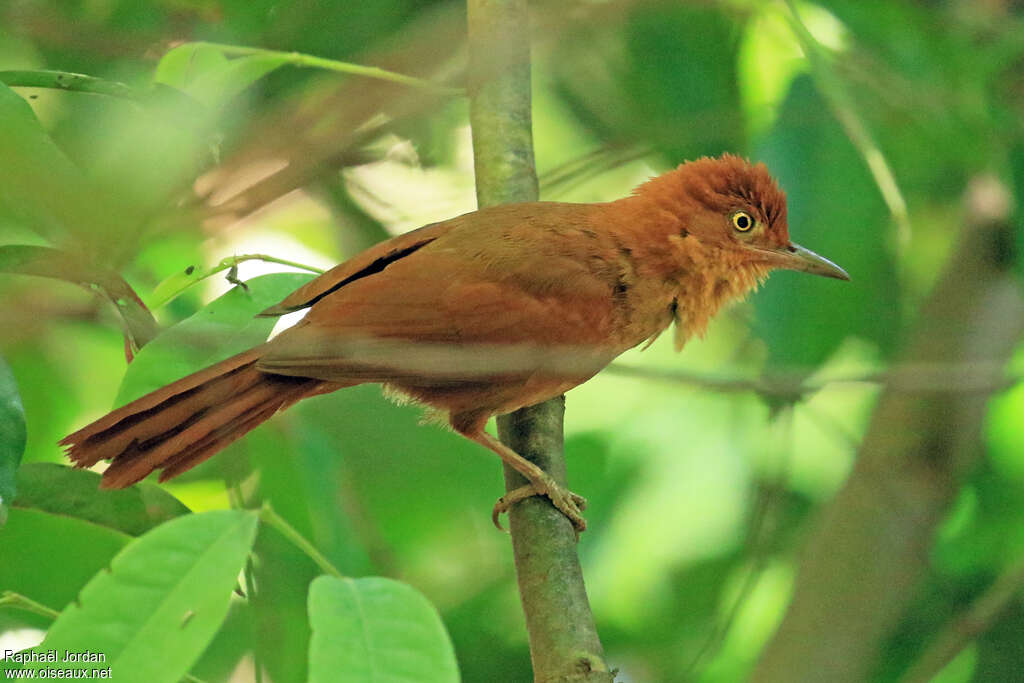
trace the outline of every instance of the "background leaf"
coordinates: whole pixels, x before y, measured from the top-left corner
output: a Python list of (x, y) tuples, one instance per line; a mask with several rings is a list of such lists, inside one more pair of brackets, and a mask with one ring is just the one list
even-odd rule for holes
[[(73, 239), (91, 252), (82, 256), (116, 253), (120, 211), (114, 210), (106, 196), (95, 187), (53, 141), (43, 128), (26, 100), (4, 85), (0, 83), (0, 157), (5, 161), (0, 167), (0, 204), (21, 222), (55, 245), (66, 245)], [(105, 253), (99, 250), (100, 245), (105, 246)]]
[(190, 42), (175, 47), (165, 53), (161, 58), (154, 73), (153, 82), (167, 85), (182, 91), (186, 91), (191, 83), (201, 75), (214, 70), (224, 65), (228, 62), (222, 51), (211, 45), (203, 43)]
[(322, 575), (311, 583), (309, 595), (309, 613), (313, 633), (310, 648), (310, 683), (337, 681), (340, 674), (368, 683), (451, 683), (460, 680), (451, 644), (438, 614), (426, 598), (406, 584), (384, 578), (339, 579)]
[(564, 41), (555, 68), (559, 76), (559, 88), (575, 114), (602, 139), (639, 141), (673, 165), (704, 155), (715, 155), (742, 145), (743, 121), (737, 82), (737, 58), (738, 42), (735, 28), (721, 12), (700, 3), (646, 3), (613, 22), (580, 25), (578, 39), (591, 47), (585, 51), (577, 50), (575, 41)]
[(250, 55), (229, 60), (217, 46), (200, 43), (188, 43), (174, 48), (164, 55), (157, 68), (154, 81), (172, 86), (183, 91), (198, 101), (212, 108), (219, 108), (263, 77), (287, 62), (287, 57), (271, 55)]
[(258, 80), (286, 63), (286, 58), (270, 55), (252, 55), (233, 59), (199, 75), (187, 89), (187, 92), (198, 100), (212, 107), (224, 106), (233, 98), (251, 86)]
[(164, 522), (189, 513), (187, 507), (160, 487), (142, 482), (125, 490), (100, 490), (101, 475), (95, 472), (77, 469), (53, 463), (27, 463), (18, 470), (18, 494), (14, 501), (14, 507), (34, 509), (51, 514), (71, 517), (109, 528), (133, 536), (138, 536)]
[(788, 195), (790, 235), (793, 241), (836, 261), (849, 272), (852, 282), (826, 281), (791, 272), (777, 272), (754, 298), (757, 330), (768, 346), (770, 363), (773, 367), (815, 369), (848, 337), (854, 334), (875, 343), (884, 354), (893, 349), (900, 316), (900, 295), (890, 248), (889, 222), (886, 208), (862, 160), (833, 118), (807, 75), (796, 78), (774, 128), (757, 148), (754, 157), (767, 163)]
[(123, 533), (81, 520), (31, 509), (15, 508), (11, 509), (8, 522), (0, 533), (0, 552), (5, 560), (0, 563), (0, 590), (11, 590), (25, 595), (56, 610), (61, 610), (77, 596), (83, 585), (100, 570), (109, 565), (111, 559), (132, 539)]
[[(175, 683), (182, 678), (210, 641), (226, 616), (233, 587), (253, 543), (257, 525), (256, 513), (237, 511), (218, 511), (182, 517), (164, 524), (129, 544), (112, 562), (109, 570), (98, 573), (82, 591), (78, 601), (63, 610), (38, 649), (103, 652), (113, 680)], [(68, 668), (93, 668), (93, 663), (68, 663)], [(46, 664), (32, 666), (38, 670)]]

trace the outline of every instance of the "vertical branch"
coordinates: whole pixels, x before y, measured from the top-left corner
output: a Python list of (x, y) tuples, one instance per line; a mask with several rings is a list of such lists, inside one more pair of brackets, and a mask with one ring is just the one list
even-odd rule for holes
[(924, 304), (901, 363), (911, 367), (965, 368), (962, 376), (950, 369), (944, 379), (963, 388), (967, 377), (978, 378), (990, 389), (947, 391), (923, 388), (919, 377), (894, 372), (888, 377), (849, 479), (828, 507), (805, 547), (791, 604), (774, 638), (768, 643), (752, 678), (757, 683), (820, 681), (842, 683), (869, 680), (881, 647), (902, 616), (929, 564), (929, 552), (936, 530), (966, 475), (983, 453), (979, 440), (987, 402), (1024, 330), (1024, 301), (1011, 270), (1015, 258), (1007, 192), (993, 179), (973, 183), (968, 194), (968, 220), (950, 261)]
[[(467, 0), (471, 68), (470, 107), (478, 203), (481, 207), (508, 202), (534, 201), (539, 197), (532, 144), (529, 29), (527, 0)], [(519, 587), (528, 630), (535, 682), (611, 682), (586, 594), (572, 524), (545, 499), (532, 498), (515, 505), (509, 516)], [(565, 401), (561, 397), (498, 419), (501, 440), (548, 472), (560, 485), (566, 485), (562, 421)], [(505, 481), (509, 491), (527, 483), (518, 473), (505, 466)]]

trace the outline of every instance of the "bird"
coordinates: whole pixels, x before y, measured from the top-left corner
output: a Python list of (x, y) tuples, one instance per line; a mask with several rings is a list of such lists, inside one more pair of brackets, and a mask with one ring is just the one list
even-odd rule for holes
[(277, 316), (306, 309), (304, 318), (269, 341), (178, 380), (117, 409), (60, 441), (77, 468), (111, 460), (102, 475), (101, 488), (129, 487), (159, 469), (161, 483), (201, 463), (267, 419), (301, 399), (364, 383), (381, 383), (387, 392), (418, 402), (460, 434), (495, 453), (530, 482), (497, 499), (493, 519), (525, 497), (545, 496), (582, 532), (586, 499), (556, 483), (547, 473), (484, 430), (489, 418), (551, 399), (590, 379), (622, 352), (653, 340), (672, 325), (677, 352), (691, 337), (703, 335), (711, 318), (726, 304), (751, 293), (774, 269), (788, 269), (848, 281), (849, 275), (835, 263), (790, 241), (785, 195), (764, 164), (725, 154), (689, 161), (638, 186), (626, 197), (603, 203), (528, 202), (489, 207), (426, 226), (379, 243), (317, 277), (258, 315)]

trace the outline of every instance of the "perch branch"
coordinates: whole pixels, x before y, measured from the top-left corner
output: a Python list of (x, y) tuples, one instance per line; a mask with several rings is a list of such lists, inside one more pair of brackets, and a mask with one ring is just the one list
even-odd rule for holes
[[(526, 0), (467, 0), (471, 74), (470, 109), (478, 203), (481, 207), (508, 202), (535, 201), (539, 195), (534, 164), (531, 119), (529, 24)], [(585, 589), (576, 546), (576, 537), (571, 523), (545, 500), (530, 498), (516, 505), (510, 512), (510, 525), (520, 593), (526, 619), (535, 679), (538, 683), (575, 682), (611, 683), (614, 675), (608, 671)], [(559, 398), (498, 418), (499, 435), (505, 443), (549, 473), (560, 485), (566, 485), (562, 421), (565, 401)], [(509, 492), (527, 483), (519, 474), (505, 466), (506, 487)]]

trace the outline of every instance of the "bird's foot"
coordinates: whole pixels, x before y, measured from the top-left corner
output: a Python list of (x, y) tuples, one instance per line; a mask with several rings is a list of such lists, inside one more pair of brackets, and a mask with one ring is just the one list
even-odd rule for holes
[(582, 515), (587, 503), (586, 499), (559, 485), (548, 474), (539, 479), (511, 491), (497, 500), (492, 512), (492, 521), (498, 529), (504, 531), (500, 521), (500, 515), (509, 511), (513, 505), (525, 499), (535, 496), (547, 496), (555, 507), (567, 517), (573, 525), (577, 536), (586, 529), (586, 521)]

